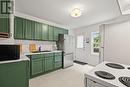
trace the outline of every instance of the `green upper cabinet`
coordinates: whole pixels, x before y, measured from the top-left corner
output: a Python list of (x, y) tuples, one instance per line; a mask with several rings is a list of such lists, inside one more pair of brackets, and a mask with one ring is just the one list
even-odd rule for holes
[(14, 38), (17, 39), (23, 39), (24, 38), (24, 34), (25, 28), (24, 29), (25, 23), (24, 22), (25, 20), (21, 18), (17, 17), (15, 17), (14, 22)]
[(54, 39), (54, 27), (52, 26), (48, 26), (49, 33), (48, 40), (53, 41)]
[[(38, 22), (26, 19), (19, 17), (15, 17), (14, 28), (14, 37), (15, 39), (19, 39), (34, 40), (49, 41), (57, 41), (58, 39), (58, 35), (61, 34), (68, 34), (68, 30), (61, 28), (52, 26)], [(7, 23), (3, 23), (3, 25), (5, 24)], [(7, 30), (6, 30), (7, 32), (9, 31)], [(1, 24), (1, 20), (0, 22)]]
[(68, 34), (68, 30), (64, 29), (64, 34)]
[(0, 36), (9, 37), (10, 35), (9, 36), (10, 32), (10, 18), (0, 18)]
[(53, 37), (54, 41), (57, 41), (58, 39), (59, 32), (59, 28), (55, 27), (54, 28), (54, 39)]
[(48, 25), (44, 24), (42, 24), (42, 40), (48, 40), (48, 35), (49, 37), (48, 33), (49, 33), (48, 29)]
[(35, 36), (35, 22), (30, 20), (26, 20), (26, 26), (25, 35), (25, 39), (34, 40)]
[(37, 22), (35, 22), (35, 40), (42, 40), (42, 24)]

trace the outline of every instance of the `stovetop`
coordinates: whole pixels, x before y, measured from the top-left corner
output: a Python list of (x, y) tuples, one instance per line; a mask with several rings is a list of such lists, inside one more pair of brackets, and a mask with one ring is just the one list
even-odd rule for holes
[(103, 71), (96, 71), (95, 74), (100, 77), (104, 79), (112, 80), (115, 79), (115, 76), (110, 73)]
[(129, 70), (130, 70), (130, 67), (126, 68)]
[(106, 63), (106, 66), (117, 69), (125, 69), (125, 67), (119, 64), (113, 63)]
[[(112, 65), (114, 65), (114, 68), (106, 65), (109, 64), (107, 65), (111, 64), (111, 62), (104, 61), (104, 62), (98, 65), (92, 70), (89, 72), (88, 72), (85, 74), (86, 78), (90, 78), (90, 79), (99, 83), (103, 83), (103, 85), (105, 85), (109, 87), (130, 87), (130, 86), (127, 86), (125, 85), (121, 82), (120, 82), (119, 78), (122, 77), (129, 77), (130, 75), (130, 66), (122, 64), (116, 63), (112, 63)], [(110, 76), (114, 75), (112, 76), (116, 78), (114, 79), (107, 79), (101, 76), (102, 75), (98, 76), (100, 75), (95, 73), (98, 71), (98, 72), (101, 71), (106, 72), (110, 74), (112, 75)], [(122, 67), (120, 70), (119, 66), (117, 69), (117, 65), (121, 66)], [(108, 74), (103, 74), (106, 75), (106, 78)]]
[(120, 77), (119, 80), (120, 82), (128, 87), (130, 87), (130, 77)]

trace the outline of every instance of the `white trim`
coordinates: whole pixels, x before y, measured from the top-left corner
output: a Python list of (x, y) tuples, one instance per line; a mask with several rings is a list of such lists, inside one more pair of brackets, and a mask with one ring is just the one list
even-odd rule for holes
[(13, 15), (20, 17), (31, 20), (36, 21), (50, 25), (63, 28), (67, 29), (71, 29), (70, 28), (69, 26), (66, 26), (55, 23), (41, 19), (30, 15), (18, 12), (14, 12), (16, 13)]

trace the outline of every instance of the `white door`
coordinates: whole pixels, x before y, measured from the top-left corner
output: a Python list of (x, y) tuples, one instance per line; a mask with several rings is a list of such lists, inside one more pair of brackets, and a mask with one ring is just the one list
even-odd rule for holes
[(76, 55), (75, 60), (77, 60), (78, 61), (87, 63), (86, 58), (86, 53), (85, 42), (84, 35), (78, 35), (76, 38), (76, 52), (75, 57)]

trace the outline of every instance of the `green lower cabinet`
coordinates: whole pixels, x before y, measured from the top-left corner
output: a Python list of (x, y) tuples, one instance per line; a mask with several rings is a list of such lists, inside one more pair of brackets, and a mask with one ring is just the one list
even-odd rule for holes
[(0, 87), (29, 87), (29, 61), (20, 61), (18, 62), (14, 62), (10, 63), (0, 64)]
[(55, 62), (61, 62), (62, 60), (62, 56), (55, 56)]
[(30, 58), (30, 77), (32, 78), (46, 73), (56, 70), (60, 68), (62, 68), (62, 52), (57, 52), (59, 53), (51, 53), (39, 54), (27, 56)]
[(62, 68), (62, 62), (55, 62), (54, 67), (54, 69), (57, 69)]
[(53, 57), (48, 57), (50, 58), (45, 58), (45, 72), (52, 71), (54, 67), (53, 64), (54, 64), (54, 60)]
[(38, 59), (40, 58), (32, 60), (31, 59), (32, 65), (31, 63), (32, 66), (31, 71), (32, 73), (31, 74), (32, 76), (38, 74), (42, 73), (43, 71), (43, 62), (44, 62), (42, 58)]

